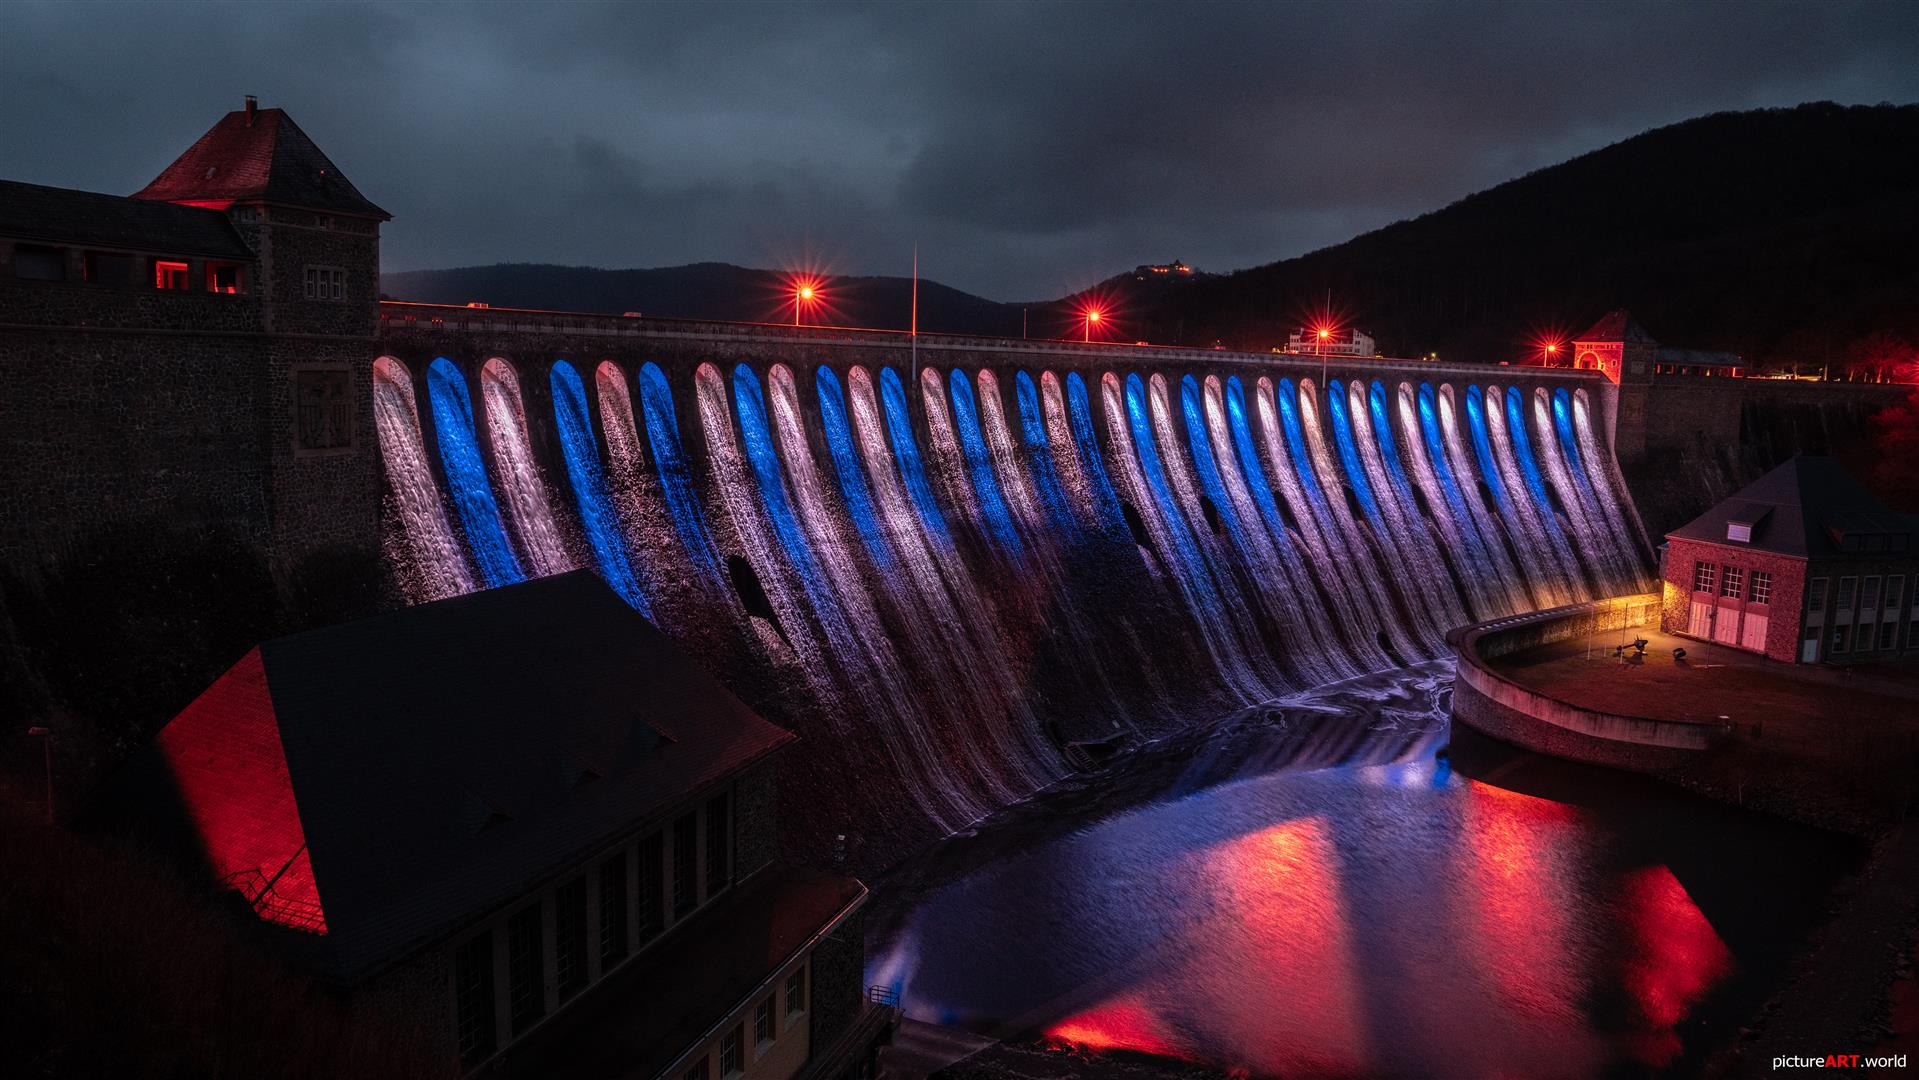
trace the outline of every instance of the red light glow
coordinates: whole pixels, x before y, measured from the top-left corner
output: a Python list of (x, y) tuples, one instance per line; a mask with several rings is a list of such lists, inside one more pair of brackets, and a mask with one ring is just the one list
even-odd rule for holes
[(1056, 1042), (1090, 1050), (1120, 1049), (1171, 1057), (1179, 1056), (1179, 1051), (1164, 1034), (1164, 1023), (1134, 994), (1112, 1000), (1063, 1020), (1046, 1031), (1046, 1037)]
[(245, 894), (262, 919), (324, 934), (326, 927), (262, 660), (257, 646), (162, 729), (155, 741), (171, 772), (182, 804), (197, 833), (213, 875)]
[(1623, 982), (1648, 1027), (1635, 1041), (1634, 1051), (1646, 1064), (1656, 1067), (1667, 1065), (1684, 1050), (1676, 1029), (1712, 987), (1732, 972), (1732, 954), (1678, 880), (1666, 866), (1640, 868), (1625, 877), (1621, 894), (1634, 950), (1626, 962)]

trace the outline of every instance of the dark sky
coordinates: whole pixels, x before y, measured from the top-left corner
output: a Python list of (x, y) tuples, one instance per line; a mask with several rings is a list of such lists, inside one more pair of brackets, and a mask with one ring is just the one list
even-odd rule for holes
[(350, 6), (0, 3), (0, 177), (113, 192), (135, 191), (248, 92), (289, 111), (369, 197), (395, 214), (383, 247), (388, 270), (533, 260), (627, 268), (712, 260), (776, 267), (809, 263), (837, 273), (905, 273), (917, 239), (925, 275), (999, 300), (1055, 296), (1141, 262), (1181, 258), (1206, 270), (1251, 266), (1323, 246), (1637, 132), (1702, 113), (1828, 99), (1851, 103), (1919, 101), (1919, 4), (1119, 5), (1055, 4)]

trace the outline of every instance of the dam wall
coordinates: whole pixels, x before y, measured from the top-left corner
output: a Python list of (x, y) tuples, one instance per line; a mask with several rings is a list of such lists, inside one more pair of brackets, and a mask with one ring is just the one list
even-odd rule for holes
[(1441, 656), (1448, 627), (1650, 586), (1650, 554), (1614, 466), (1605, 427), (1610, 383), (1578, 373), (1054, 342), (1026, 342), (799, 327), (724, 325), (386, 304), (372, 391), (385, 478), (386, 564), (413, 603), (581, 566), (594, 568), (630, 603), (697, 650), (758, 709), (804, 736), (785, 782), (809, 808), (802, 843), (950, 832), (1055, 779), (1093, 753), (1310, 688)]

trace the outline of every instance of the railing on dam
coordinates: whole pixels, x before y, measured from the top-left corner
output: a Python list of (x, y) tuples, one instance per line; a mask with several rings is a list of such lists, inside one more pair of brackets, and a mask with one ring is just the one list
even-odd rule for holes
[(914, 336), (906, 330), (705, 320), (553, 310), (380, 301), (380, 335), (505, 334), (584, 337), (605, 339), (801, 345), (898, 351), (910, 348), (916, 336), (919, 349), (944, 353), (987, 353), (1002, 357), (1079, 358), (1096, 362), (1167, 363), (1276, 366), (1306, 371), (1363, 367), (1369, 371), (1416, 373), (1427, 378), (1454, 374), (1483, 379), (1493, 370), (1506, 380), (1548, 377), (1557, 382), (1585, 382), (1608, 387), (1611, 382), (1598, 372), (1352, 356), (1316, 356), (1117, 342), (1082, 342), (922, 332)]

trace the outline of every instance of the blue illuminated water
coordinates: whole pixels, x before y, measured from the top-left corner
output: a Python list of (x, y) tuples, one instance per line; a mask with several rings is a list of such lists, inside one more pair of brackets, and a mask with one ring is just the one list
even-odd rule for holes
[(716, 579), (720, 576), (717, 559), (691, 472), (683, 450), (674, 401), (665, 374), (655, 363), (647, 362), (636, 371), (636, 383), (640, 392), (644, 427), (668, 515), (682, 547), (695, 564)]
[(990, 535), (1016, 561), (1024, 555), (1023, 547), (993, 467), (981, 430), (972, 383), (964, 371), (956, 368), (951, 372), (948, 384), (956, 433), (984, 523)]
[(489, 588), (521, 581), (525, 575), (503, 528), (500, 512), (476, 438), (472, 405), (467, 383), (457, 366), (444, 357), (435, 359), (428, 369), (428, 388), (439, 454), (468, 546)]
[(582, 525), (601, 577), (630, 605), (643, 614), (651, 615), (650, 607), (632, 571), (618, 519), (607, 492), (599, 449), (582, 380), (571, 364), (562, 359), (554, 364), (549, 375), (556, 423), (567, 471)]
[(893, 368), (887, 367), (880, 372), (881, 400), (892, 448), (909, 498), (929, 538), (939, 545), (951, 546), (952, 539), (945, 517), (933, 495), (926, 476), (901, 380)]
[(843, 389), (838, 378), (829, 367), (822, 365), (816, 371), (816, 389), (821, 411), (823, 431), (845, 505), (867, 551), (883, 572), (891, 572), (893, 559), (875, 510), (872, 494), (859, 458), (849, 422)]

